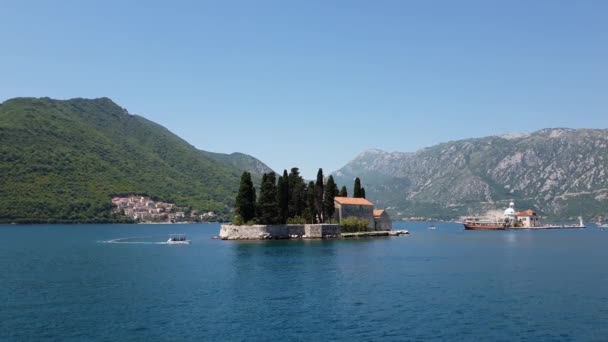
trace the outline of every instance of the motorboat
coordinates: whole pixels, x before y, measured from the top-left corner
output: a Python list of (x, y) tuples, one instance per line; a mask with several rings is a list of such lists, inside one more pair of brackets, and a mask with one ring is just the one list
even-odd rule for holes
[(169, 238), (166, 243), (169, 244), (190, 244), (191, 240), (188, 240), (185, 234), (171, 234), (170, 233)]

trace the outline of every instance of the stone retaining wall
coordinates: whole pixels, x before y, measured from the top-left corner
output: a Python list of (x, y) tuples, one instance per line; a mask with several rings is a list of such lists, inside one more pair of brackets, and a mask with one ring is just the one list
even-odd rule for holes
[(340, 226), (337, 224), (287, 224), (285, 225), (243, 225), (239, 226), (233, 225), (222, 225), (220, 231), (219, 237), (224, 240), (249, 240), (272, 239), (307, 238), (321, 238), (340, 237)]

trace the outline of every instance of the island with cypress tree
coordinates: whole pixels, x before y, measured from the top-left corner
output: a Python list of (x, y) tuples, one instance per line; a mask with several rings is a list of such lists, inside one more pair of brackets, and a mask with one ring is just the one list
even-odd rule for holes
[(365, 199), (365, 191), (359, 178), (355, 178), (353, 196), (349, 198), (345, 185), (340, 190), (332, 175), (326, 178), (320, 168), (315, 181), (306, 182), (299, 172), (299, 168), (295, 167), (288, 173), (286, 169), (281, 176), (272, 172), (263, 174), (258, 193), (253, 183), (251, 173), (246, 171), (241, 175), (240, 186), (235, 201), (235, 215), (231, 224), (221, 225), (220, 238), (227, 240), (306, 238), (335, 238), (347, 236), (372, 236), (401, 235), (406, 231), (393, 231), (390, 219), (384, 210), (374, 210), (373, 204)]

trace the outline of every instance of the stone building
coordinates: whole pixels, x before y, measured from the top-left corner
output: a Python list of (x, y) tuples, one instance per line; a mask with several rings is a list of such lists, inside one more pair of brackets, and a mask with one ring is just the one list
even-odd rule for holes
[(358, 217), (356, 218), (367, 220), (368, 222), (367, 230), (389, 230), (392, 226), (389, 215), (383, 210), (380, 214), (378, 224), (374, 216), (374, 204), (366, 199), (364, 198), (342, 197), (334, 197), (334, 202), (335, 200), (336, 216), (340, 223), (344, 218), (351, 217)]
[(374, 224), (374, 229), (377, 230), (392, 230), (392, 222), (388, 214), (385, 210), (381, 209), (376, 209), (378, 210), (373, 210)]
[(537, 227), (541, 226), (540, 217), (536, 212), (530, 209), (527, 209), (529, 210), (514, 213), (521, 228), (530, 228)]

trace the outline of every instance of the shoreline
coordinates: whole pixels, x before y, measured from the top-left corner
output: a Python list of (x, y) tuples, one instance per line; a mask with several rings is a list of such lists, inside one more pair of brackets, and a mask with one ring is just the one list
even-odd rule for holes
[(352, 238), (381, 237), (406, 235), (410, 232), (406, 230), (376, 230), (353, 232), (342, 232), (340, 224), (296, 224), (262, 225), (239, 225), (224, 224), (220, 226), (219, 239), (224, 240), (261, 240), (306, 239), (329, 239)]

